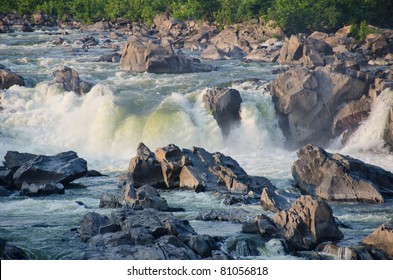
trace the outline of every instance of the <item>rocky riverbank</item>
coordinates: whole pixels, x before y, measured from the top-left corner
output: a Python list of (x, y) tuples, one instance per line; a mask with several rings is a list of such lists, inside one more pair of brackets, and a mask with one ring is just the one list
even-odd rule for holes
[[(393, 34), (391, 30), (377, 29), (362, 42), (351, 39), (348, 26), (332, 34), (317, 32), (310, 35), (300, 34), (285, 38), (282, 32), (270, 23), (237, 24), (223, 29), (192, 21), (179, 21), (165, 14), (156, 17), (152, 29), (136, 22), (119, 25), (108, 22), (100, 22), (88, 27), (73, 23), (60, 27), (87, 30), (94, 33), (71, 43), (66, 31), (50, 31), (56, 38), (48, 43), (71, 56), (93, 51), (97, 48), (105, 48), (108, 54), (87, 63), (112, 63), (122, 72), (164, 74), (203, 73), (222, 70), (211, 65), (212, 61), (223, 60), (243, 61), (247, 63), (280, 63), (279, 74), (268, 86), (271, 93), (280, 127), (286, 139), (285, 147), (298, 150), (298, 158), (292, 165), (293, 185), (298, 191), (284, 191), (274, 184), (274, 180), (266, 177), (249, 175), (235, 159), (220, 152), (210, 152), (203, 147), (181, 148), (173, 144), (157, 148), (154, 152), (140, 142), (135, 157), (131, 158), (127, 172), (120, 176), (119, 191), (102, 195), (98, 207), (102, 209), (115, 209), (110, 215), (92, 212), (84, 215), (77, 231), (81, 240), (89, 245), (84, 254), (84, 259), (231, 259), (259, 257), (257, 243), (276, 243), (289, 255), (314, 259), (334, 258), (343, 259), (392, 259), (392, 224), (388, 220), (367, 237), (353, 245), (341, 245), (340, 241), (346, 238), (348, 225), (336, 219), (330, 203), (383, 203), (393, 196), (393, 177), (392, 173), (354, 158), (337, 153), (329, 153), (317, 145), (325, 147), (340, 135), (344, 143), (366, 119), (382, 94), (390, 94), (393, 83)], [(18, 195), (37, 198), (48, 195), (62, 195), (73, 187), (73, 182), (88, 175), (87, 162), (71, 151), (52, 156), (10, 152), (5, 155), (4, 166), (0, 166), (0, 195), (6, 200)], [(199, 212), (197, 221), (235, 223), (240, 225), (242, 234), (251, 235), (249, 239), (236, 238), (229, 244), (225, 237), (198, 233), (188, 220), (176, 215), (185, 209), (171, 205), (163, 195), (174, 195), (178, 192), (214, 193), (230, 210), (205, 209)], [(204, 113), (212, 115), (224, 140), (242, 124), (244, 99), (238, 90), (228, 87), (212, 87), (205, 90), (202, 98)], [(81, 100), (93, 90), (97, 81), (88, 77), (81, 79), (77, 70), (67, 66), (50, 70), (54, 78), (50, 85), (60, 86), (66, 92), (74, 92)], [(29, 77), (21, 77), (6, 67), (0, 66), (0, 88), (5, 92), (12, 86), (29, 86)], [(20, 26), (23, 32), (46, 28), (45, 20), (37, 20), (35, 26), (15, 16), (2, 21), (0, 29), (10, 32)], [(384, 121), (386, 146), (392, 143), (392, 107)], [(259, 213), (242, 210), (241, 205), (252, 205)], [(12, 258), (13, 254), (2, 251), (2, 258)], [(17, 253), (18, 259), (25, 256), (21, 253)]]

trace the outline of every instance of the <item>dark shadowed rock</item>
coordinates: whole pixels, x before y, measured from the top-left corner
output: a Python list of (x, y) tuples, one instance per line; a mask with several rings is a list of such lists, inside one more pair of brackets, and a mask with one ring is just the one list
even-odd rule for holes
[(83, 241), (87, 241), (92, 237), (98, 234), (99, 234), (100, 228), (100, 227), (107, 226), (109, 223), (109, 218), (107, 217), (94, 212), (90, 212), (86, 214), (85, 214), (82, 220), (81, 219), (80, 227), (78, 230)]
[(30, 184), (34, 183), (39, 185), (49, 183), (60, 183), (65, 185), (77, 179), (85, 176), (87, 172), (87, 162), (83, 159), (78, 157), (76, 153), (72, 151), (70, 151), (51, 156), (40, 155), (31, 160), (24, 163), (21, 166), (13, 175), (13, 180), (15, 185), (20, 186), (25, 182)]
[(127, 41), (123, 54), (120, 61), (120, 70), (136, 72), (146, 72), (159, 74), (166, 73), (175, 73), (209, 72), (213, 70), (213, 69), (210, 65), (202, 64), (199, 60), (181, 55), (177, 55), (173, 50), (171, 42), (167, 40), (159, 41), (159, 40), (147, 37), (142, 37), (130, 36)]
[(37, 155), (29, 153), (22, 153), (15, 151), (7, 151), (7, 152), (4, 158), (4, 164), (6, 168), (14, 171), (14, 172), (18, 169), (25, 163), (36, 158), (38, 156)]
[(132, 180), (132, 184), (137, 187), (145, 185), (151, 185), (155, 187), (166, 187), (162, 172), (161, 165), (156, 159), (154, 155), (143, 143), (139, 143), (137, 149), (137, 156), (132, 158), (130, 161), (128, 171)]
[(316, 245), (324, 241), (341, 239), (343, 235), (336, 225), (331, 208), (326, 202), (314, 199), (310, 196), (302, 196), (293, 203), (289, 209), (278, 213), (274, 217), (274, 221), (281, 235), (297, 250), (308, 250), (312, 248)]
[(12, 170), (8, 169), (5, 167), (4, 166), (0, 166), (0, 186), (11, 187), (12, 187), (13, 183), (13, 174)]
[(188, 243), (188, 244), (192, 250), (193, 249), (196, 253), (204, 258), (206, 258), (212, 256), (212, 250), (217, 249), (216, 246), (217, 246), (215, 241), (211, 236), (205, 235), (192, 235), (194, 236), (190, 236)]
[(209, 89), (203, 97), (207, 110), (212, 113), (217, 122), (221, 129), (224, 135), (228, 135), (232, 127), (237, 126), (240, 122), (240, 108), (242, 101), (239, 91), (234, 89), (226, 88), (212, 88), (214, 89)]
[(1, 186), (0, 187), (0, 197), (7, 197), (11, 195), (12, 193), (5, 188)]
[(0, 239), (0, 260), (27, 260), (29, 259), (26, 253), (21, 249), (15, 246), (8, 244), (4, 239)]
[(390, 259), (393, 259), (393, 219), (391, 219), (391, 220), (385, 223), (378, 228), (364, 239), (363, 238), (362, 243), (371, 246), (375, 247), (383, 251), (387, 254)]
[(30, 184), (26, 183), (23, 183), (21, 189), (19, 193), (20, 196), (27, 196), (31, 197), (38, 196), (45, 196), (55, 194), (64, 194), (65, 190), (63, 185), (59, 183), (55, 184), (47, 183), (42, 185)]
[(305, 193), (315, 195), (327, 200), (356, 201), (384, 202), (383, 195), (390, 196), (393, 194), (393, 174), (376, 166), (370, 165), (351, 157), (338, 154), (332, 154), (328, 153), (321, 148), (316, 147), (312, 145), (306, 145), (298, 151), (298, 160), (293, 163), (292, 170), (292, 174), (294, 178), (294, 184)]
[(25, 84), (24, 79), (20, 76), (13, 72), (8, 69), (3, 68), (0, 68), (0, 89), (7, 89), (14, 85), (24, 86)]
[(234, 209), (224, 210), (206, 210), (199, 213), (196, 219), (198, 220), (207, 221), (225, 221), (237, 223), (242, 223), (255, 218), (255, 215), (243, 209), (237, 208), (232, 208)]
[(89, 92), (93, 86), (93, 84), (89, 82), (81, 80), (77, 71), (66, 66), (64, 66), (60, 69), (55, 71), (53, 74), (57, 83), (62, 83), (65, 90), (68, 91), (72, 91), (78, 94), (85, 94)]

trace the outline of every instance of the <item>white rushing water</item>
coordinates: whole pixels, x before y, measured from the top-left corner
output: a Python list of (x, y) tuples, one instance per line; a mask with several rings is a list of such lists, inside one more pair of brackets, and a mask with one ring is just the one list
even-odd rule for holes
[[(296, 157), (295, 151), (287, 151), (284, 146), (284, 137), (278, 126), (272, 99), (264, 85), (275, 77), (270, 71), (276, 66), (269, 64), (248, 64), (237, 61), (210, 62), (219, 69), (210, 73), (171, 75), (139, 74), (120, 72), (117, 64), (96, 62), (99, 56), (112, 51), (107, 48), (93, 47), (87, 52), (67, 52), (67, 45), (76, 48), (80, 45), (74, 42), (87, 35), (75, 33), (65, 37), (68, 42), (60, 46), (54, 46), (50, 43), (56, 37), (38, 31), (32, 34), (0, 34), (0, 63), (25, 77), (30, 87), (14, 86), (0, 93), (0, 158), (9, 150), (41, 154), (54, 154), (72, 149), (88, 161), (89, 167), (111, 174), (109, 179), (91, 179), (86, 190), (70, 190), (63, 196), (54, 196), (38, 199), (15, 198), (1, 202), (0, 221), (0, 237), (14, 235), (14, 240), (28, 251), (33, 244), (38, 250), (30, 253), (38, 258), (79, 258), (84, 245), (68, 234), (69, 229), (77, 226), (81, 216), (89, 210), (81, 207), (74, 201), (81, 201), (97, 212), (99, 196), (106, 191), (118, 192), (115, 175), (126, 169), (129, 159), (135, 155), (137, 143), (144, 142), (151, 150), (173, 143), (181, 148), (202, 147), (211, 152), (218, 151), (231, 156), (251, 175), (266, 176), (280, 188), (290, 190), (290, 168)], [(392, 105), (392, 95), (385, 91), (376, 103), (370, 117), (358, 130), (346, 146), (332, 149), (361, 159), (393, 171), (393, 158), (383, 147), (383, 120), (387, 119), (388, 108)], [(240, 126), (232, 130), (228, 137), (224, 138), (215, 120), (206, 110), (202, 99), (206, 89), (213, 86), (230, 86), (239, 90), (243, 99)], [(354, 244), (360, 237), (365, 235), (391, 215), (391, 211), (384, 207), (380, 213), (377, 206), (371, 206), (372, 213), (367, 206), (348, 205), (332, 205), (336, 215), (344, 221), (353, 222), (355, 230), (346, 232), (345, 244)], [(164, 194), (170, 205), (187, 208), (185, 212), (178, 215), (183, 218), (192, 219), (205, 208), (226, 209), (221, 200), (211, 194), (181, 192)], [(81, 96), (66, 91), (58, 84), (54, 84), (52, 73), (64, 64), (78, 71), (81, 78), (96, 84), (88, 94)], [(203, 233), (218, 234), (222, 228), (226, 234), (238, 234), (239, 226), (228, 223), (218, 226), (192, 220), (192, 225)], [(257, 246), (263, 258), (285, 258), (281, 243), (275, 239)], [(35, 235), (54, 235), (46, 242), (32, 237), (30, 230), (33, 226)], [(56, 246), (70, 249), (63, 254), (55, 250)], [(257, 213), (263, 211), (258, 207), (246, 209)], [(66, 241), (59, 241), (59, 233)]]

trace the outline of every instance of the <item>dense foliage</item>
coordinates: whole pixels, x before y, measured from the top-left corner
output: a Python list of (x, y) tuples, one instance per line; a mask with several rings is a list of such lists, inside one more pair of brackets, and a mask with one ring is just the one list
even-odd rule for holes
[(60, 18), (69, 15), (82, 22), (89, 23), (102, 19), (108, 19), (113, 20), (122, 18), (150, 23), (157, 14), (165, 11), (180, 19), (192, 19), (213, 21), (220, 24), (229, 24), (261, 17), (275, 20), (280, 27), (284, 29), (287, 33), (306, 32), (317, 30), (333, 30), (347, 24), (358, 24), (365, 22), (381, 26), (393, 26), (393, 1), (389, 0), (16, 0), (12, 1), (6, 0), (0, 0), (0, 13), (6, 14), (16, 9), (21, 15), (30, 14), (38, 10)]

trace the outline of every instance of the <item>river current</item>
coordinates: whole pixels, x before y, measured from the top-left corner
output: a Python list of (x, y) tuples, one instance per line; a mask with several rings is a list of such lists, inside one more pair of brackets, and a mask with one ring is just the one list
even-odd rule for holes
[[(246, 63), (239, 61), (208, 61), (218, 69), (210, 73), (197, 73), (176, 75), (120, 72), (118, 63), (96, 62), (101, 55), (111, 53), (110, 45), (124, 42), (126, 38), (106, 43), (102, 37), (98, 46), (82, 51), (80, 39), (88, 35), (100, 37), (96, 34), (68, 31), (70, 35), (59, 35), (55, 30), (24, 33), (0, 34), (0, 63), (25, 78), (29, 84), (25, 87), (14, 86), (0, 93), (0, 158), (9, 150), (51, 155), (72, 149), (88, 161), (88, 167), (104, 173), (107, 177), (79, 179), (86, 188), (66, 190), (66, 194), (37, 198), (12, 197), (0, 199), (0, 237), (26, 250), (32, 259), (82, 259), (86, 243), (81, 242), (75, 231), (83, 215), (91, 210), (110, 215), (110, 210), (98, 209), (99, 199), (103, 193), (119, 193), (116, 177), (127, 169), (129, 159), (135, 155), (137, 143), (143, 142), (152, 150), (173, 143), (181, 148), (202, 147), (211, 152), (219, 151), (234, 158), (251, 175), (266, 176), (279, 188), (292, 193), (298, 193), (291, 186), (291, 166), (296, 157), (296, 151), (287, 150), (284, 144), (284, 137), (278, 125), (271, 96), (265, 85), (276, 77), (271, 71), (278, 67), (274, 64)], [(201, 222), (195, 219), (200, 211), (208, 209), (226, 209), (235, 207), (223, 205), (222, 198), (210, 193), (196, 193), (188, 191), (162, 192), (171, 207), (183, 207), (186, 211), (174, 214), (189, 221), (198, 233), (226, 237), (228, 245), (232, 239), (244, 238), (253, 240), (261, 254), (252, 258), (273, 259), (293, 258), (286, 255), (280, 243), (273, 239), (268, 242), (259, 241), (255, 237), (241, 234), (239, 225), (230, 223)], [(393, 172), (393, 155), (384, 149), (382, 140), (385, 121), (391, 100), (386, 96), (377, 101), (369, 119), (360, 127), (346, 146), (342, 147), (337, 139), (327, 150), (350, 155)], [(340, 245), (355, 245), (380, 225), (393, 217), (393, 200), (387, 200), (384, 205), (374, 204), (330, 203), (336, 217), (352, 227), (343, 231), (345, 236)], [(241, 111), (241, 124), (224, 139), (214, 119), (205, 109), (202, 98), (206, 88), (229, 86), (239, 90), (243, 100)], [(53, 72), (65, 65), (78, 71), (80, 78), (96, 84), (84, 97), (65, 91), (60, 85), (54, 83)], [(254, 214), (263, 213), (271, 215), (255, 205), (250, 206), (240, 206)], [(60, 36), (67, 41), (58, 47), (50, 43)], [(80, 205), (76, 201), (83, 202), (88, 208)], [(199, 53), (188, 53), (198, 58)], [(77, 51), (70, 52), (70, 47)]]

